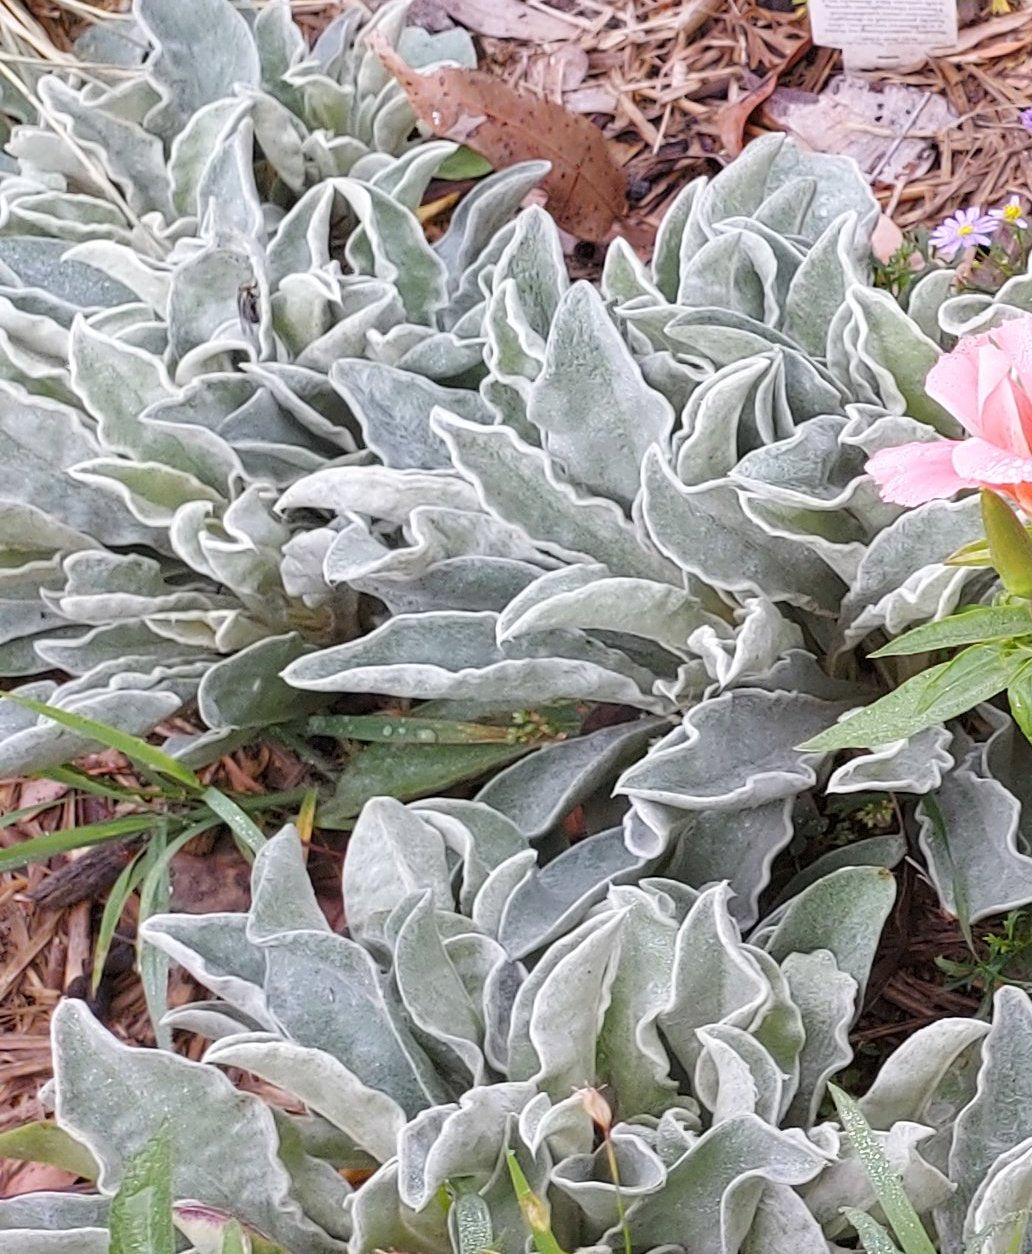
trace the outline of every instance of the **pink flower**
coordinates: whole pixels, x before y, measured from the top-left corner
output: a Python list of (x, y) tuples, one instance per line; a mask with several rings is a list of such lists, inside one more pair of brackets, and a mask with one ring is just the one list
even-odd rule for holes
[(974, 245), (988, 246), (991, 242), (991, 236), (1000, 223), (993, 217), (982, 214), (980, 207), (975, 206), (965, 209), (960, 209), (952, 217), (948, 217), (929, 235), (929, 242), (948, 262), (960, 249)]
[(1007, 322), (985, 334), (962, 339), (953, 351), (941, 357), (926, 377), (925, 392), (955, 416), (969, 434), (969, 439), (916, 442), (878, 451), (866, 464), (884, 499), (907, 507), (950, 496), (964, 489), (986, 487), (1011, 494), (1027, 513), (1032, 513), (1032, 314)]

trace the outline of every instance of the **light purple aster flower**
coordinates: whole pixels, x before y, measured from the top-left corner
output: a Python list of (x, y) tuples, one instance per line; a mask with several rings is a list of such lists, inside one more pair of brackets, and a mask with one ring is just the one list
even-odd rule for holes
[(989, 210), (989, 216), (999, 223), (1006, 223), (1016, 228), (1027, 229), (1028, 223), (1023, 213), (1020, 200), (1017, 195), (1012, 195), (1009, 201), (1003, 206)]
[(1019, 120), (1024, 128), (1032, 132), (1032, 106), (1019, 112)]
[(960, 249), (975, 245), (989, 246), (991, 236), (1000, 223), (996, 218), (982, 214), (979, 205), (959, 210), (951, 217), (947, 217), (929, 236), (929, 243), (949, 262)]

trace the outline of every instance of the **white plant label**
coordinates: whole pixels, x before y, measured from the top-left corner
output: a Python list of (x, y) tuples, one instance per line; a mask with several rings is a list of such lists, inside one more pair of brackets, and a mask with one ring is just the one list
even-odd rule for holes
[(910, 0), (902, 5), (896, 0), (810, 0), (809, 9), (814, 44), (842, 49), (847, 68), (868, 68), (887, 67), (924, 59), (932, 51), (951, 47), (957, 40), (957, 0)]

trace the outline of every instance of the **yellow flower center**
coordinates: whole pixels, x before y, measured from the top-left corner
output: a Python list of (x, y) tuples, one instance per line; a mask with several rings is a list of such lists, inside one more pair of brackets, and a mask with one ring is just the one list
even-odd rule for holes
[(1002, 215), (1003, 219), (1010, 222), (1016, 221), (1021, 217), (1022, 211), (1020, 205), (1016, 204), (1009, 204), (1003, 208)]
[(968, 223), (966, 223), (958, 227), (957, 232), (958, 236), (967, 236), (974, 233), (974, 229), (972, 225)]

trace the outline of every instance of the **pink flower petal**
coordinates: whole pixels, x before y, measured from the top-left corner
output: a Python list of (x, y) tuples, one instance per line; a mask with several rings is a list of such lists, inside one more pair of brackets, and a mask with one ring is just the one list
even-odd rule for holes
[(952, 459), (955, 472), (960, 477), (987, 485), (1002, 486), (1023, 483), (1032, 483), (1032, 457), (1009, 452), (976, 437), (956, 443)]
[(942, 440), (931, 442), (915, 442), (880, 450), (867, 461), (866, 470), (874, 479), (884, 500), (906, 506), (915, 506), (934, 499), (948, 498), (962, 489), (977, 486), (977, 481), (961, 477), (954, 465), (954, 455), (966, 442)]

